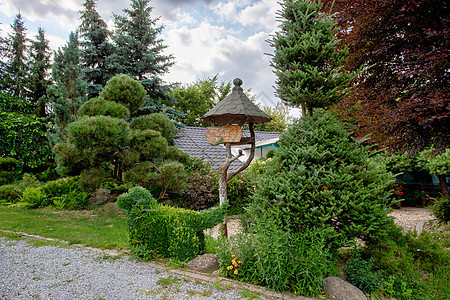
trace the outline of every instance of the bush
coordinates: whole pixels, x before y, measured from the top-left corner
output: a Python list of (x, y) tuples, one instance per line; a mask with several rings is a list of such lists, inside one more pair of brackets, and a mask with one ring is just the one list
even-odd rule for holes
[(109, 178), (109, 174), (108, 170), (101, 168), (93, 168), (89, 169), (86, 169), (80, 174), (78, 182), (80, 188), (83, 192), (90, 193), (94, 192), (97, 188), (98, 188)]
[(131, 188), (128, 193), (121, 195), (118, 200), (118, 206), (127, 213), (128, 228), (131, 248), (135, 249), (135, 253), (148, 258), (154, 257), (158, 255), (169, 258), (173, 258), (184, 261), (193, 258), (204, 249), (204, 239), (203, 230), (216, 225), (222, 220), (226, 212), (226, 207), (220, 207), (202, 212), (176, 208), (157, 204), (155, 200), (148, 191), (139, 187)]
[(256, 211), (251, 212), (254, 221), (253, 226), (249, 232), (243, 233), (229, 239), (219, 238), (220, 243), (218, 256), (222, 274), (228, 274), (228, 276), (238, 280), (266, 286), (275, 290), (295, 292), (302, 295), (318, 295), (322, 289), (323, 278), (329, 274), (337, 273), (336, 262), (325, 243), (324, 232), (316, 228), (306, 228), (300, 232), (294, 232), (283, 225), (279, 216), (266, 213), (257, 217), (253, 215)]
[(86, 116), (95, 116), (100, 115), (109, 116), (117, 118), (124, 118), (129, 116), (130, 112), (128, 108), (121, 104), (116, 102), (111, 101), (107, 101), (100, 97), (96, 97), (98, 98), (93, 98), (83, 104), (80, 108), (77, 114), (79, 117)]
[(13, 158), (7, 157), (0, 157), (0, 185), (10, 184), (15, 182), (18, 179), (21, 172), (20, 170), (19, 161)]
[(294, 232), (300, 232), (308, 228), (325, 226), (326, 240), (335, 249), (352, 244), (354, 238), (360, 238), (367, 242), (371, 242), (385, 235), (388, 225), (393, 223), (392, 218), (388, 217), (388, 207), (392, 202), (391, 196), (394, 177), (382, 165), (369, 163), (369, 157), (375, 154), (360, 142), (354, 140), (351, 133), (347, 132), (346, 126), (330, 113), (325, 115), (302, 118), (280, 137), (280, 149), (266, 166), (266, 172), (259, 177), (257, 188), (252, 196), (252, 206), (262, 214), (279, 209), (284, 212), (282, 216), (283, 223)]
[(450, 220), (450, 198), (441, 197), (443, 198), (439, 198), (435, 199), (435, 202), (433, 206), (432, 205), (432, 210), (435, 216), (439, 222), (449, 222)]
[(21, 193), (18, 189), (16, 185), (4, 185), (0, 186), (0, 205), (5, 204), (13, 204), (19, 201), (20, 201)]
[(43, 191), (41, 187), (36, 188), (32, 187), (29, 187), (25, 189), (21, 198), (21, 206), (29, 208), (39, 208), (44, 207), (48, 205), (48, 198), (44, 191)]
[(175, 126), (171, 120), (166, 116), (162, 114), (158, 113), (153, 113), (155, 114), (146, 115), (138, 117), (132, 120), (130, 126), (132, 129), (147, 130), (152, 130), (160, 132), (164, 138), (171, 142), (175, 136), (176, 132)]
[(360, 289), (366, 294), (370, 294), (371, 292), (376, 291), (379, 287), (382, 278), (380, 273), (373, 270), (373, 258), (366, 260), (361, 257), (361, 253), (358, 249), (354, 249), (352, 253), (351, 259), (345, 266), (343, 270), (345, 276), (348, 282), (354, 285)]
[(218, 198), (216, 196), (212, 191), (217, 190), (217, 182), (214, 177), (210, 174), (202, 174), (199, 170), (191, 173), (189, 178), (187, 187), (181, 192), (179, 203), (182, 207), (194, 210), (201, 210), (209, 208), (213, 206), (218, 202)]

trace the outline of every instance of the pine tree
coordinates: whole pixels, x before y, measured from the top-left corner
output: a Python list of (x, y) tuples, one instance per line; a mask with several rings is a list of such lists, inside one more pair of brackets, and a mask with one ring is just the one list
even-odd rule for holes
[(87, 100), (86, 93), (86, 83), (82, 80), (81, 76), (80, 55), (78, 39), (76, 34), (71, 32), (69, 36), (69, 42), (64, 46), (54, 53), (54, 61), (52, 69), (52, 77), (54, 84), (47, 89), (47, 93), (52, 106), (54, 117), (54, 129), (50, 136), (53, 144), (59, 142), (65, 133), (65, 129), (68, 124), (76, 120), (76, 115), (81, 105)]
[(27, 47), (26, 28), (21, 14), (18, 12), (11, 26), (12, 30), (12, 33), (8, 35), (7, 40), (6, 61), (7, 60), (5, 68), (5, 76), (1, 83), (2, 87), (1, 86), (2, 91), (6, 92), (12, 96), (19, 99), (26, 99), (27, 94), (26, 87), (26, 80), (28, 73), (26, 51)]
[(336, 50), (340, 40), (335, 38), (336, 29), (333, 19), (319, 12), (322, 6), (320, 2), (315, 2), (308, 0), (286, 0), (280, 3), (282, 8), (278, 13), (281, 30), (277, 32), (269, 43), (275, 50), (271, 64), (275, 69), (274, 73), (277, 75), (276, 90), (283, 102), (294, 107), (301, 107), (303, 116), (311, 116), (314, 108), (325, 108), (337, 102), (347, 95), (346, 84), (354, 77), (354, 73), (343, 72), (342, 65), (345, 61), (348, 50)]
[(48, 78), (51, 65), (50, 63), (51, 55), (49, 44), (49, 42), (45, 37), (45, 32), (43, 28), (39, 26), (38, 33), (35, 40), (31, 41), (30, 52), (30, 60), (29, 62), (30, 74), (28, 82), (30, 93), (30, 101), (37, 116), (42, 117), (46, 117), (47, 92), (47, 88), (50, 84), (50, 80)]
[(140, 112), (140, 114), (162, 111), (169, 115), (178, 113), (166, 105), (173, 105), (173, 99), (169, 95), (172, 86), (164, 83), (160, 76), (167, 72), (169, 68), (173, 63), (173, 55), (162, 55), (162, 51), (167, 48), (158, 37), (164, 27), (156, 27), (157, 18), (152, 18), (151, 14), (153, 7), (149, 6), (150, 0), (131, 0), (131, 9), (124, 9), (125, 16), (114, 15), (115, 27), (117, 28), (113, 35), (113, 41), (115, 48), (114, 54), (110, 56), (108, 60), (111, 67), (111, 75), (122, 74), (126, 74), (139, 81), (145, 88), (148, 94), (146, 106)]
[(92, 98), (97, 96), (102, 88), (106, 83), (108, 79), (108, 73), (106, 61), (106, 58), (112, 54), (113, 49), (109, 40), (110, 34), (106, 23), (100, 16), (96, 9), (96, 4), (97, 0), (86, 0), (83, 5), (85, 9), (81, 13), (81, 24), (78, 29), (80, 39), (81, 57), (81, 64), (83, 76), (87, 83), (88, 99)]

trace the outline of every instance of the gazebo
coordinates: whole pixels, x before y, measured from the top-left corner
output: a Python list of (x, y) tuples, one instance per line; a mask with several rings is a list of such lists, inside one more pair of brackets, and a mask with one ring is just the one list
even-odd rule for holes
[[(221, 173), (219, 181), (219, 192), (220, 206), (227, 200), (227, 182), (239, 173), (246, 169), (254, 158), (255, 150), (255, 135), (253, 127), (254, 124), (270, 122), (272, 118), (264, 112), (247, 97), (241, 87), (242, 83), (241, 79), (237, 78), (233, 80), (234, 86), (230, 94), (202, 117), (203, 120), (212, 123), (214, 127), (207, 129), (216, 129), (217, 134), (210, 130), (210, 135), (215, 135), (213, 140), (216, 145), (222, 142), (225, 144), (226, 152), (226, 158), (221, 168)], [(231, 151), (231, 145), (242, 145), (244, 144), (250, 144), (250, 154), (247, 160), (238, 168), (228, 173), (228, 169), (231, 163), (243, 155), (242, 150), (240, 150), (238, 155), (233, 157)], [(250, 133), (250, 137), (242, 137), (242, 132), (241, 128), (244, 124), (248, 124)], [(226, 218), (223, 229), (224, 227), (224, 235), (227, 236)], [(226, 126), (216, 127), (216, 124), (226, 124)], [(208, 142), (211, 141), (207, 131)]]

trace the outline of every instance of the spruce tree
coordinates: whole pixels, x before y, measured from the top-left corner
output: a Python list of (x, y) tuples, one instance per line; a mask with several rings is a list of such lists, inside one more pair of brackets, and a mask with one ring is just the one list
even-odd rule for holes
[(84, 10), (80, 12), (81, 16), (81, 24), (78, 29), (80, 39), (81, 57), (81, 64), (83, 77), (87, 83), (87, 90), (89, 99), (97, 96), (102, 88), (106, 83), (108, 79), (108, 73), (106, 61), (106, 58), (112, 54), (113, 49), (109, 40), (110, 34), (106, 23), (100, 16), (96, 9), (96, 0), (86, 0), (83, 5), (84, 6)]
[(82, 80), (81, 76), (80, 55), (78, 39), (76, 34), (71, 32), (69, 36), (69, 42), (64, 46), (54, 53), (54, 61), (52, 69), (52, 75), (53, 83), (47, 90), (48, 97), (52, 105), (52, 109), (54, 116), (54, 129), (50, 135), (51, 143), (58, 143), (65, 134), (65, 128), (72, 122), (76, 120), (76, 115), (81, 105), (87, 100), (86, 93), (86, 83)]
[(284, 103), (296, 107), (301, 107), (303, 116), (311, 116), (314, 108), (326, 108), (335, 103), (347, 95), (346, 84), (354, 77), (354, 73), (346, 73), (341, 69), (348, 53), (347, 49), (337, 50), (339, 40), (335, 37), (336, 29), (333, 19), (319, 12), (322, 6), (320, 2), (314, 2), (310, 0), (285, 0), (280, 3), (282, 7), (278, 12), (278, 18), (281, 23), (280, 29), (269, 42), (275, 49), (271, 64), (277, 77), (276, 84), (277, 93)]
[(29, 66), (30, 70), (30, 75), (28, 80), (28, 84), (30, 95), (30, 101), (37, 116), (42, 117), (46, 117), (47, 92), (46, 94), (47, 88), (50, 84), (50, 80), (48, 79), (49, 71), (51, 67), (50, 61), (51, 57), (49, 42), (45, 37), (45, 32), (43, 28), (39, 26), (36, 39), (31, 41)]
[(158, 37), (164, 27), (156, 27), (157, 18), (152, 18), (151, 13), (154, 8), (149, 5), (151, 0), (131, 0), (131, 8), (123, 10), (124, 16), (114, 15), (115, 25), (116, 29), (113, 35), (113, 43), (115, 47), (114, 54), (110, 56), (108, 60), (111, 68), (111, 75), (122, 74), (126, 74), (139, 81), (145, 88), (147, 92), (147, 103), (138, 114), (144, 114), (163, 111), (166, 114), (171, 115), (176, 117), (177, 112), (167, 105), (174, 105), (174, 100), (169, 96), (172, 86), (164, 83), (160, 76), (167, 72), (169, 68), (173, 63), (173, 55), (163, 55), (162, 51), (168, 47)]
[(5, 76), (2, 81), (2, 91), (6, 92), (12, 96), (19, 99), (26, 99), (27, 94), (26, 87), (26, 80), (28, 73), (26, 51), (27, 47), (26, 28), (21, 14), (18, 12), (11, 26), (12, 30), (12, 33), (8, 35), (7, 40), (6, 62), (5, 71)]

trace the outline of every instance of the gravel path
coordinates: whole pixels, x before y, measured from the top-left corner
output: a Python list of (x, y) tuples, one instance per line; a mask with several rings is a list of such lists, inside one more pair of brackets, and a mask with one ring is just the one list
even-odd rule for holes
[(222, 288), (216, 289), (214, 285), (197, 281), (189, 277), (179, 276), (147, 265), (123, 258), (115, 259), (87, 249), (72, 247), (50, 246), (34, 246), (25, 240), (10, 240), (0, 237), (0, 299), (73, 299), (235, 299), (245, 299), (234, 290)]

